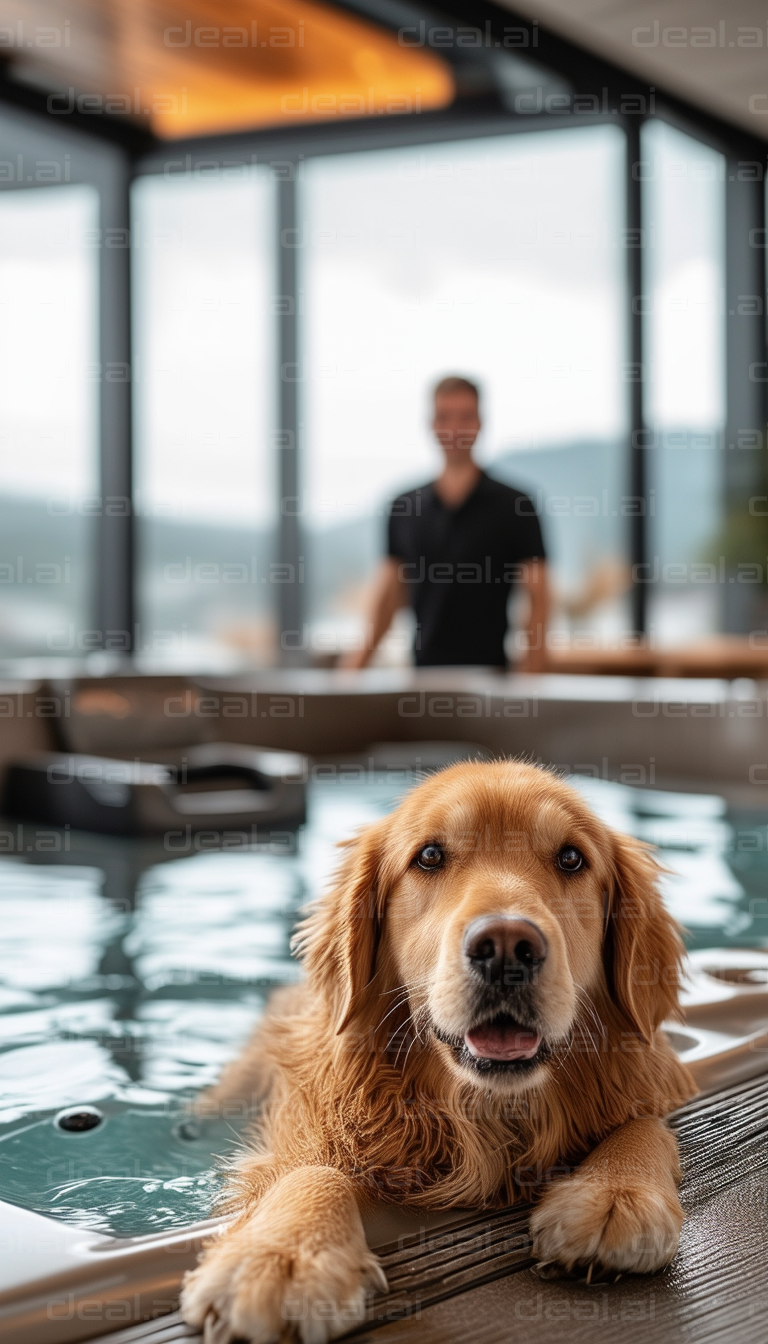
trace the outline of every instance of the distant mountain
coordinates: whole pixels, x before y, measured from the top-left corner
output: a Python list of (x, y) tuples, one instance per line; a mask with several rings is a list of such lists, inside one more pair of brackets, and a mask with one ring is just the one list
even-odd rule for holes
[[(249, 648), (249, 631), (259, 632), (254, 649), (274, 622), (276, 585), (270, 581), (269, 566), (274, 557), (274, 537), (270, 529), (157, 518), (137, 519), (137, 594), (143, 629), (149, 639), (155, 631), (181, 632), (192, 641), (221, 637)], [(67, 639), (92, 627), (93, 593), (98, 520), (74, 510), (47, 509), (46, 502), (0, 495), (0, 657), (67, 650)], [(577, 589), (588, 572), (605, 560), (620, 564), (628, 561), (628, 485), (626, 445), (618, 441), (592, 440), (501, 453), (488, 467), (490, 474), (530, 493), (541, 512), (545, 543), (562, 587)], [(720, 525), (722, 464), (717, 450), (667, 447), (648, 450), (647, 465), (654, 512), (649, 521), (652, 554), (658, 552), (661, 564), (703, 559)], [(386, 544), (385, 499), (381, 512), (306, 533), (303, 544), (305, 609), (310, 620), (339, 619), (359, 606), (361, 592)], [(418, 482), (403, 481), (391, 494)]]
[[(251, 626), (263, 627), (273, 621), (274, 585), (269, 583), (269, 564), (273, 557), (272, 538), (267, 530), (142, 517), (137, 520), (137, 599), (145, 643), (175, 632), (190, 639)], [(59, 505), (49, 509), (46, 502), (0, 495), (0, 657), (56, 653), (78, 654), (98, 646), (99, 635), (94, 629), (96, 545), (99, 522), (75, 507), (64, 513)]]
[[(588, 556), (627, 555), (628, 532), (626, 512), (630, 494), (628, 454), (625, 441), (590, 440), (530, 450), (511, 450), (496, 458), (489, 467), (490, 474), (535, 494), (539, 490), (545, 502), (542, 523), (553, 562), (566, 573), (589, 563)], [(649, 506), (648, 528), (651, 553), (659, 554), (660, 565), (702, 560), (721, 524), (722, 464), (716, 447), (698, 447), (690, 445), (712, 441), (708, 436), (679, 433), (663, 445), (645, 448)], [(599, 501), (598, 518), (579, 513), (577, 499), (586, 496)], [(572, 503), (555, 504), (561, 499)]]
[(628, 487), (624, 444), (599, 440), (532, 450), (513, 450), (496, 457), (488, 468), (489, 474), (530, 494), (539, 513), (546, 550), (552, 564), (570, 584), (577, 583), (596, 562), (609, 557), (624, 560), (628, 555), (628, 519), (626, 515)]

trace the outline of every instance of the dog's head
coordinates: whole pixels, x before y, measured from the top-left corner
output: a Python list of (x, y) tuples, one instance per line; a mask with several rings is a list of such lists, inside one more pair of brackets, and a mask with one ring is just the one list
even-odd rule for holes
[(656, 888), (657, 867), (641, 843), (611, 831), (588, 808), (577, 791), (542, 769), (513, 762), (457, 765), (421, 783), (394, 812), (353, 840), (336, 884), (306, 924), (301, 940), (310, 979), (329, 1001), (336, 1031), (374, 1032), (405, 1012), (419, 1038), (462, 1080), (503, 1089), (525, 1086), (544, 1079), (548, 1061), (567, 1045), (579, 1014), (602, 1004), (633, 1038), (649, 1041), (662, 1019), (676, 1010), (682, 947), (677, 927), (664, 908)]

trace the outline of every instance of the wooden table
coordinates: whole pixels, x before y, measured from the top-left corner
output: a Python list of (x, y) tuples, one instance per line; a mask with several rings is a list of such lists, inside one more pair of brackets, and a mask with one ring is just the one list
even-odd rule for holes
[(749, 637), (720, 636), (677, 648), (657, 649), (629, 635), (622, 647), (612, 648), (579, 647), (578, 640), (568, 649), (553, 649), (549, 652), (547, 671), (572, 674), (715, 678), (731, 679), (744, 678), (759, 680), (768, 678), (768, 636), (760, 631)]

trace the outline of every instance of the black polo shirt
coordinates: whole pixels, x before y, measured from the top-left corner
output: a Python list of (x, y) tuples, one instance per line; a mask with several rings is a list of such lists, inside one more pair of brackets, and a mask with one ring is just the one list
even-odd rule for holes
[(401, 563), (401, 578), (408, 583), (417, 621), (415, 660), (418, 666), (461, 665), (507, 666), (503, 643), (507, 630), (507, 604), (511, 585), (525, 578), (526, 562), (545, 559), (540, 523), (531, 500), (527, 495), (481, 473), (477, 486), (457, 508), (447, 507), (431, 483), (401, 495), (390, 505), (388, 524), (388, 555)]

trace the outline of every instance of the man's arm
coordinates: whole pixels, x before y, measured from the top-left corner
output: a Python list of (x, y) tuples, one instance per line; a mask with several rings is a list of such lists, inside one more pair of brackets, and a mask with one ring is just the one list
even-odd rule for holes
[(517, 670), (528, 673), (538, 673), (546, 670), (547, 660), (546, 638), (549, 610), (548, 582), (547, 565), (543, 560), (536, 559), (528, 562), (525, 583), (528, 592), (530, 608), (527, 624), (528, 650)]
[(346, 652), (340, 660), (338, 666), (348, 669), (360, 669), (366, 666), (379, 643), (387, 631), (397, 610), (406, 605), (408, 600), (407, 585), (401, 581), (399, 574), (401, 562), (388, 556), (381, 564), (377, 572), (365, 621), (363, 647)]

